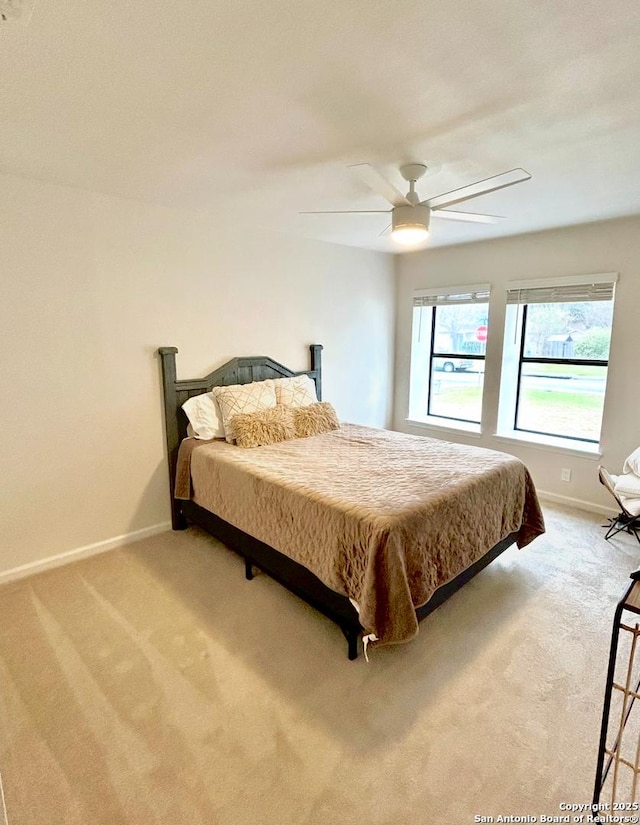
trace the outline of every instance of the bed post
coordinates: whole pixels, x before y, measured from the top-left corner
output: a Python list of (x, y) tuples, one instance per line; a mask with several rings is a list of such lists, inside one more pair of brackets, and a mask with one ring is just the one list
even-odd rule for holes
[(157, 350), (161, 358), (165, 417), (165, 426), (169, 472), (169, 485), (172, 527), (175, 530), (185, 529), (187, 525), (179, 504), (174, 495), (177, 455), (179, 444), (178, 419), (178, 401), (176, 391), (176, 369), (175, 356), (178, 351), (177, 347), (162, 347)]
[(308, 348), (310, 349), (311, 365), (311, 370), (316, 372), (315, 381), (318, 401), (322, 401), (322, 380), (321, 359), (321, 355), (323, 348), (323, 344), (313, 344)]

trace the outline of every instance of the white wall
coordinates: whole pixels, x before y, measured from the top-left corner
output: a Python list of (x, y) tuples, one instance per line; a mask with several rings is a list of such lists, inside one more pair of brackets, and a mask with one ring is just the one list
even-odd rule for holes
[(88, 545), (166, 522), (170, 518), (157, 346), (178, 346), (178, 377), (200, 377), (235, 355), (268, 355), (294, 369), (308, 369), (308, 343), (324, 343), (324, 399), (332, 401), (343, 419), (381, 426), (391, 424), (395, 283), (391, 256), (290, 237), (225, 227), (211, 216), (188, 213), (7, 176), (0, 176), (0, 380), (3, 402), (0, 412), (0, 573)]
[[(413, 289), (435, 286), (451, 286), (487, 282), (492, 284), (485, 382), (483, 434), (480, 440), (448, 432), (440, 436), (462, 443), (476, 444), (517, 455), (528, 465), (539, 489), (552, 495), (607, 507), (615, 504), (597, 481), (597, 465), (600, 461), (613, 471), (620, 471), (623, 460), (640, 442), (640, 381), (637, 370), (640, 347), (640, 218), (635, 217), (452, 247), (437, 248), (398, 257), (396, 267), (398, 276), (394, 429), (438, 437), (437, 432), (407, 425)], [(505, 309), (504, 285), (511, 280), (619, 271), (610, 355), (610, 363), (601, 442), (602, 459), (564, 454), (533, 446), (508, 443), (495, 438)], [(572, 481), (567, 483), (560, 480), (561, 468), (572, 469)]]

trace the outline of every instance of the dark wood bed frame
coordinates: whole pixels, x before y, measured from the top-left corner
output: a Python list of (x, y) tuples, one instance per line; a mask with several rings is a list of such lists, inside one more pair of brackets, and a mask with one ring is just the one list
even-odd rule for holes
[[(306, 371), (293, 371), (268, 357), (236, 357), (202, 379), (177, 380), (175, 357), (178, 351), (176, 347), (162, 347), (157, 350), (161, 359), (170, 489), (172, 525), (174, 530), (183, 530), (191, 523), (202, 528), (241, 556), (245, 562), (246, 579), (252, 579), (254, 567), (264, 572), (337, 624), (347, 639), (349, 659), (357, 659), (359, 638), (363, 632), (357, 612), (348, 598), (330, 589), (305, 567), (191, 501), (176, 500), (173, 494), (175, 479), (178, 447), (187, 434), (187, 418), (181, 407), (188, 398), (209, 391), (214, 387), (306, 374), (315, 381), (318, 400), (322, 397), (321, 344), (310, 345), (311, 369)], [(511, 534), (493, 547), (480, 559), (449, 582), (438, 589), (426, 604), (415, 610), (419, 621), (432, 612), (505, 550), (515, 541), (515, 534)]]

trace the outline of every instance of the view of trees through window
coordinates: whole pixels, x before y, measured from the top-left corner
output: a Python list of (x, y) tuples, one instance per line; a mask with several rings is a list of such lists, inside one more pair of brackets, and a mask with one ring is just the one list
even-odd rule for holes
[(613, 301), (584, 301), (541, 304), (528, 304), (524, 309), (519, 378), (515, 422), (516, 429), (595, 442), (599, 441), (605, 392), (613, 309)]
[(429, 380), (428, 415), (478, 423), (481, 419), (481, 413), (488, 315), (488, 303), (449, 305), (433, 307), (434, 312)]

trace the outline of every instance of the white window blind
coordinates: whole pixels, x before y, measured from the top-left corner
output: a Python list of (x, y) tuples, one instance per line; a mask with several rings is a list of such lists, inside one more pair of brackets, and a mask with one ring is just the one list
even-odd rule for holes
[(613, 273), (570, 277), (555, 280), (511, 282), (507, 286), (507, 304), (521, 304), (593, 301), (609, 301), (613, 299), (617, 274)]
[(477, 285), (454, 288), (431, 289), (419, 290), (414, 292), (413, 301), (413, 307), (419, 307), (457, 305), (483, 303), (488, 303), (490, 294), (490, 285), (485, 284), (481, 285)]

